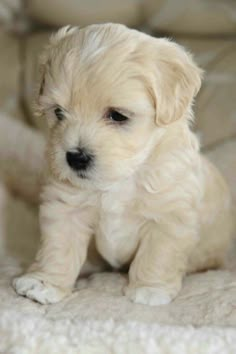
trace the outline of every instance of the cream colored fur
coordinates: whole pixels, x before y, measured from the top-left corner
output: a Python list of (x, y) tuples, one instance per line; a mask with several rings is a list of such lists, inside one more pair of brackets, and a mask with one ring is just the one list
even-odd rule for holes
[[(191, 104), (201, 85), (201, 72), (189, 54), (180, 46), (166, 39), (157, 39), (121, 25), (107, 24), (90, 26), (82, 29), (66, 27), (60, 30), (52, 39), (42, 59), (41, 76), (37, 109), (42, 119), (47, 119), (50, 127), (47, 152), (48, 166), (48, 181), (43, 190), (40, 217), (42, 243), (34, 262), (25, 275), (14, 280), (14, 286), (17, 292), (41, 303), (55, 303), (72, 291), (76, 279), (82, 271), (104, 269), (104, 261), (93, 266), (86, 262), (89, 245), (95, 244), (100, 255), (112, 266), (118, 269), (129, 265), (129, 285), (123, 292), (134, 302), (152, 305), (169, 303), (179, 292), (185, 273), (218, 266), (222, 263), (230, 244), (231, 227), (230, 196), (226, 184), (215, 168), (200, 154), (198, 140), (189, 128), (192, 117)], [(95, 163), (84, 179), (77, 176), (66, 163), (65, 155), (68, 150), (74, 149), (82, 144), (95, 154)], [(128, 116), (129, 121), (122, 126), (106, 118), (106, 112), (111, 106)], [(63, 121), (57, 121), (54, 111), (58, 104), (66, 111)]]

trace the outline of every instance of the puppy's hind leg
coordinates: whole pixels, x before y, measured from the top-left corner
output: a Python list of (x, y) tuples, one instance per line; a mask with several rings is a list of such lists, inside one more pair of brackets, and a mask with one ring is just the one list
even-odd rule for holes
[(130, 267), (129, 274), (129, 283), (124, 292), (132, 301), (153, 306), (167, 304), (176, 297), (181, 288), (182, 283), (182, 279), (186, 272), (187, 264), (187, 260), (195, 244), (195, 238), (190, 235), (186, 236), (182, 235), (171, 235), (168, 230), (158, 228), (154, 223), (145, 226), (144, 235), (136, 255)]

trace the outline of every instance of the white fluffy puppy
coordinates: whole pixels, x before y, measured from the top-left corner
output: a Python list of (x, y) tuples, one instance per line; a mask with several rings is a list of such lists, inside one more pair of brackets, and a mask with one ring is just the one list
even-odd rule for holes
[(192, 117), (191, 104), (200, 87), (201, 81), (201, 71), (182, 47), (166, 39), (158, 39), (117, 24), (91, 25), (82, 29), (66, 27), (62, 29), (52, 38), (43, 58), (41, 68), (41, 79), (38, 101), (38, 110), (42, 117), (48, 121), (49, 133), (47, 154), (49, 170), (48, 180), (43, 192), (40, 213), (40, 220), (42, 236), (41, 245), (34, 262), (25, 275), (15, 279), (13, 283), (17, 293), (28, 297), (44, 304), (57, 302), (70, 293), (87, 257), (88, 248), (93, 240), (101, 256), (116, 269), (129, 265), (129, 282), (124, 292), (132, 300), (139, 303), (154, 305), (169, 303), (180, 291), (183, 277), (186, 273), (220, 265), (229, 246), (231, 229), (230, 196), (226, 184), (215, 168), (199, 153), (199, 142), (189, 127)]

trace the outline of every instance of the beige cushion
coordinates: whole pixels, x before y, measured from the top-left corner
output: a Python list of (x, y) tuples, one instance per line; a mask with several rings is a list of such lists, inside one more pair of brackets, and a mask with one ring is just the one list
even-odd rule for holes
[(22, 119), (23, 117), (19, 103), (20, 99), (21, 70), (20, 51), (20, 45), (21, 43), (18, 38), (13, 35), (8, 34), (1, 30), (0, 31), (0, 83), (0, 107), (1, 111), (5, 112), (12, 115)]
[(6, 29), (16, 31), (23, 31), (26, 29), (27, 23), (26, 19), (23, 13), (23, 6), (24, 8), (23, 0), (1, 0), (0, 3), (0, 22), (2, 26)]
[(110, 22), (121, 22), (127, 25), (132, 26), (138, 25), (141, 20), (140, 2), (137, 0), (119, 0), (121, 1), (113, 0), (66, 0), (30, 0), (28, 3), (28, 10), (30, 15), (36, 20), (45, 24), (57, 26), (67, 25), (67, 24), (83, 26), (93, 23)]
[(196, 121), (197, 127), (201, 134), (202, 142), (204, 146), (213, 144), (236, 134), (236, 46), (236, 41), (228, 40), (208, 40), (192, 39), (186, 40), (178, 41), (193, 52), (198, 63), (205, 71), (205, 76), (202, 87), (196, 101), (195, 111), (196, 113)]
[[(230, 188), (232, 196), (233, 203), (235, 208), (234, 215), (236, 215), (236, 172), (235, 174), (236, 168), (236, 138), (235, 138), (220, 144), (219, 144), (213, 148), (205, 151), (207, 156), (219, 169), (225, 178)], [(233, 256), (234, 262), (236, 265), (236, 259), (235, 254)]]
[(160, 31), (169, 33), (204, 34), (220, 34), (218, 35), (236, 33), (236, 1), (228, 0), (159, 0), (147, 0), (145, 3), (146, 14), (147, 20), (151, 28), (156, 31)]

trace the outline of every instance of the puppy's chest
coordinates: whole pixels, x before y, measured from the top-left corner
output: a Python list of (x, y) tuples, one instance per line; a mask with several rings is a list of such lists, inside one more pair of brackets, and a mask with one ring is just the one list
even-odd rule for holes
[(131, 261), (137, 247), (139, 230), (142, 223), (141, 219), (135, 211), (135, 192), (132, 188), (125, 193), (118, 190), (103, 194), (100, 201), (100, 207), (97, 228), (95, 231), (96, 242), (98, 250), (107, 261), (114, 267), (118, 268)]

